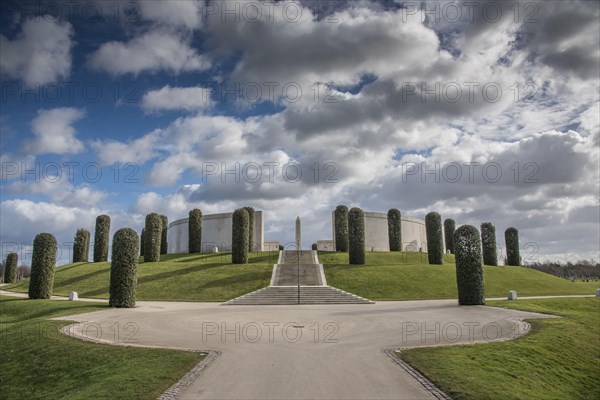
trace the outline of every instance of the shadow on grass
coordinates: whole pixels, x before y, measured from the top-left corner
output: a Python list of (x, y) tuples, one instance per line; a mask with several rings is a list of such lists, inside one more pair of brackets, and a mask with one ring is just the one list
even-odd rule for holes
[[(44, 310), (33, 314), (22, 315), (18, 315), (16, 319), (9, 319), (3, 320), (3, 323), (9, 324), (22, 322), (29, 321), (36, 319), (47, 319), (60, 316), (67, 310), (78, 310), (82, 311), (77, 314), (95, 311), (102, 311), (94, 309), (97, 308), (111, 308), (107, 305), (97, 304), (92, 304), (88, 307), (95, 310), (89, 310), (84, 306), (70, 306)], [(30, 302), (35, 302), (41, 300), (23, 299), (19, 300), (26, 300)], [(68, 314), (74, 314), (72, 313), (65, 313)], [(46, 301), (45, 299), (40, 301)]]
[(57, 273), (58, 272), (60, 271), (61, 272), (66, 271), (86, 265), (90, 264), (94, 264), (90, 262), (79, 262), (81, 263), (76, 263), (71, 265), (65, 266), (60, 266), (56, 268)]
[(54, 286), (56, 287), (54, 288), (64, 288), (64, 287), (81, 281), (97, 275), (109, 273), (109, 270), (105, 269), (101, 269), (85, 274), (81, 275), (62, 281)]
[(231, 261), (231, 253), (208, 253), (206, 254), (199, 254), (194, 257), (182, 260), (177, 260), (176, 262), (184, 263), (195, 262), (206, 260), (213, 260), (218, 259), (219, 262), (229, 264)]
[(268, 274), (263, 272), (249, 272), (247, 273), (239, 274), (224, 278), (207, 281), (206, 283), (198, 287), (199, 292), (200, 291), (212, 288), (224, 287), (242, 283), (246, 283), (250, 281), (257, 281), (258, 284), (262, 280), (270, 279), (270, 271)]
[[(175, 277), (192, 273), (206, 270), (221, 267), (223, 266), (223, 264), (217, 263), (208, 263), (206, 264), (202, 264), (182, 269), (175, 269), (168, 271), (150, 275), (138, 277), (138, 285), (151, 282), (158, 280)], [(143, 264), (138, 267), (143, 269)]]

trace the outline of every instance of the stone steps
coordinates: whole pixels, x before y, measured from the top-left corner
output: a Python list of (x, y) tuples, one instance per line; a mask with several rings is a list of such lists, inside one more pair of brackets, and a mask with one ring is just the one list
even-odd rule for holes
[(312, 255), (312, 251), (303, 250), (299, 251), (293, 250), (287, 250), (283, 252), (283, 264), (312, 264), (313, 262)]
[[(270, 286), (228, 301), (224, 305), (283, 305), (298, 304), (298, 286)], [(300, 304), (374, 304), (371, 301), (344, 291), (328, 286), (300, 286)]]

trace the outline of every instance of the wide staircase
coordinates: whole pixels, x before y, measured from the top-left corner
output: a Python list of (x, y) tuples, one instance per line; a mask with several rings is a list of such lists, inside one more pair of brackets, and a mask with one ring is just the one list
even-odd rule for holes
[(230, 305), (280, 305), (303, 304), (372, 304), (372, 301), (332, 287), (327, 285), (322, 265), (318, 263), (316, 252), (308, 251), (294, 251), (282, 251), (281, 262), (274, 267), (271, 285), (231, 300), (223, 304)]

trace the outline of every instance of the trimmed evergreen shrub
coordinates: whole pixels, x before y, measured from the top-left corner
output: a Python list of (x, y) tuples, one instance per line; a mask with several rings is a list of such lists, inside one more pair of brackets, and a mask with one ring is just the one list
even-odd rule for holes
[(283, 245), (279, 245), (278, 247), (280, 251), (284, 250), (284, 246)]
[(518, 230), (513, 227), (509, 227), (505, 232), (506, 251), (507, 259), (507, 265), (512, 266), (520, 266), (521, 262), (519, 246)]
[(73, 262), (88, 262), (88, 256), (90, 236), (90, 232), (84, 229), (78, 229), (75, 236), (74, 240), (73, 251)]
[(108, 259), (109, 239), (110, 225), (111, 221), (109, 215), (101, 215), (96, 218), (95, 237), (94, 245), (93, 262), (106, 262)]
[(440, 213), (435, 212), (431, 212), (426, 215), (425, 221), (427, 244), (428, 260), (429, 264), (443, 264), (443, 256), (444, 252), (443, 245), (442, 226)]
[(496, 266), (498, 265), (497, 250), (495, 228), (493, 224), (489, 222), (481, 223), (481, 236), (483, 256), (483, 262), (485, 265)]
[(353, 264), (357, 265), (365, 263), (365, 241), (364, 212), (359, 208), (354, 207), (348, 213), (348, 228), (349, 250), (349, 264)]
[(145, 228), (146, 227), (142, 228), (140, 238), (140, 256), (144, 256), (145, 242)]
[(315, 243), (314, 242), (311, 246), (311, 250), (312, 250), (316, 251), (317, 249), (317, 244)]
[(162, 218), (156, 213), (151, 213), (146, 216), (145, 225), (145, 236), (144, 262), (156, 262), (160, 261), (160, 256), (162, 232)]
[(113, 241), (110, 274), (109, 299), (109, 306), (120, 308), (131, 308), (135, 306), (136, 294), (138, 255), (140, 251), (139, 238), (137, 234), (133, 229), (128, 228), (124, 228), (117, 231), (113, 237)]
[(232, 218), (232, 263), (237, 264), (244, 264), (248, 262), (249, 222), (249, 218), (248, 211), (244, 208), (239, 208), (234, 211)]
[(335, 224), (334, 228), (335, 232), (335, 241), (336, 251), (343, 252), (347, 252), (349, 247), (348, 219), (348, 208), (344, 205), (338, 205), (335, 210), (334, 216)]
[(476, 228), (470, 225), (463, 225), (456, 230), (454, 236), (454, 242), (456, 258), (456, 270), (458, 293), (458, 299), (459, 305), (485, 305), (483, 268), (482, 263), (481, 242), (479, 232)]
[(203, 217), (201, 209), (194, 209), (189, 212), (188, 227), (188, 253), (201, 253), (202, 231), (202, 223)]
[(17, 278), (18, 258), (18, 254), (13, 252), (12, 252), (7, 255), (6, 262), (4, 268), (4, 283), (15, 283)]
[(249, 231), (249, 242), (248, 251), (253, 253), (254, 249), (254, 228), (255, 216), (255, 212), (254, 208), (250, 206), (247, 206), (243, 208), (248, 212), (249, 219), (248, 223)]
[(162, 224), (161, 239), (160, 255), (161, 254), (167, 254), (168, 248), (167, 237), (168, 221), (168, 217), (164, 215), (160, 216)]
[(34, 299), (49, 299), (52, 294), (57, 250), (57, 243), (55, 238), (52, 234), (46, 233), (40, 233), (35, 238), (33, 244), (33, 250), (31, 266), (31, 273), (29, 287), (29, 298)]
[(444, 222), (444, 231), (446, 250), (451, 252), (449, 253), (454, 254), (454, 233), (456, 228), (455, 227), (455, 221), (452, 219), (446, 219)]
[(388, 226), (388, 231), (389, 245), (390, 251), (402, 251), (401, 221), (401, 212), (397, 209), (394, 208), (389, 210), (387, 214)]

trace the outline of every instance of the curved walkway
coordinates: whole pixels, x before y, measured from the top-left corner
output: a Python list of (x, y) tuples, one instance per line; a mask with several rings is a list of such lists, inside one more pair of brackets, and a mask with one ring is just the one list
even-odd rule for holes
[[(462, 344), (512, 339), (526, 332), (529, 326), (521, 321), (525, 318), (547, 318), (548, 315), (482, 306), (458, 307), (455, 300), (430, 300), (424, 301), (383, 302), (367, 307), (359, 305), (249, 306), (223, 306), (211, 303), (141, 302), (133, 309), (112, 309), (58, 318), (80, 322), (70, 326), (69, 332), (75, 336), (106, 343), (221, 352), (220, 356), (176, 398), (184, 399), (430, 399), (434, 395), (418, 380), (384, 354), (383, 349), (439, 345)], [(119, 327), (119, 335), (115, 337), (115, 326)]]

